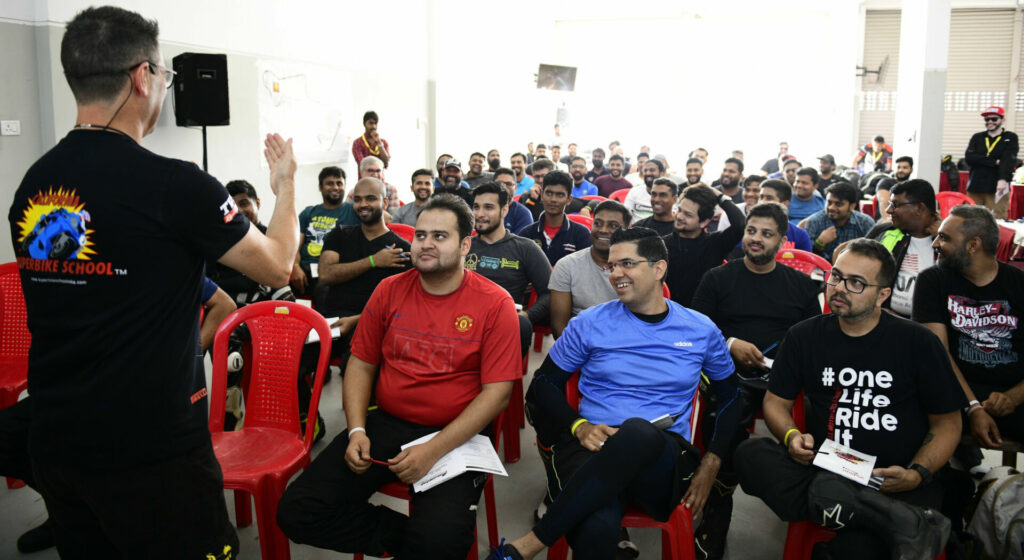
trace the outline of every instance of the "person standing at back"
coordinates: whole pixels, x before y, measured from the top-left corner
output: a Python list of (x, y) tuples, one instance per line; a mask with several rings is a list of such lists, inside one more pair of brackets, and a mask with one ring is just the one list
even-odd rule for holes
[(971, 137), (964, 155), (970, 167), (970, 175), (967, 187), (967, 194), (978, 204), (993, 210), (995, 206), (995, 197), (997, 193), (1008, 193), (1010, 180), (1015, 167), (1019, 148), (1018, 135), (1005, 129), (1004, 122), (1005, 110), (1001, 107), (993, 106), (988, 108), (982, 113), (985, 123), (985, 130), (975, 134)]
[(9, 220), (33, 337), (27, 374), (34, 407), (28, 442), (37, 484), (53, 522), (58, 550), (62, 558), (120, 558), (217, 559), (238, 557), (238, 540), (225, 508), (222, 474), (211, 444), (198, 316), (206, 260), (214, 260), (238, 270), (257, 282), (278, 288), (287, 284), (299, 238), (294, 202), (295, 160), (291, 144), (277, 135), (267, 136), (265, 154), (271, 170), (270, 184), (278, 199), (265, 236), (244, 217), (223, 185), (191, 163), (158, 156), (139, 145), (143, 137), (154, 131), (173, 76), (160, 52), (157, 23), (118, 7), (84, 9), (68, 23), (61, 45), (61, 62), (78, 107), (74, 129), (27, 171), (10, 207)]

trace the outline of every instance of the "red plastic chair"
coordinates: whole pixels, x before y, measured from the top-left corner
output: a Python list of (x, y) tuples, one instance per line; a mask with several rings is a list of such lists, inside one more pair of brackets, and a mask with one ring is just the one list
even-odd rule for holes
[[(488, 528), (489, 545), (497, 547), (499, 543), (496, 510), (496, 501), (494, 491), (493, 475), (490, 475), (485, 485), (484, 490), (485, 510)], [(389, 482), (379, 489), (379, 493), (398, 499), (409, 501), (411, 510), (411, 497), (409, 493), (409, 486), (400, 482)], [(499, 415), (492, 424), (492, 430), (495, 435), (493, 441), (497, 450), (498, 437), (502, 432), (502, 427), (507, 423), (511, 423), (506, 411)], [(478, 556), (478, 545), (476, 528), (474, 526), (474, 537), (473, 544), (467, 555), (467, 560), (476, 560)], [(353, 556), (353, 560), (364, 560), (364, 555), (356, 552)]]
[(608, 199), (615, 200), (621, 203), (624, 203), (626, 197), (631, 189), (627, 187), (626, 189), (622, 189), (612, 192)]
[(594, 200), (603, 201), (608, 200), (608, 198), (598, 195), (586, 195), (578, 198), (588, 200)]
[(944, 219), (948, 217), (952, 208), (961, 204), (974, 205), (974, 201), (968, 195), (958, 192), (948, 191), (946, 192), (938, 192), (935, 196), (939, 209), (941, 218)]
[(578, 223), (585, 226), (589, 230), (591, 230), (593, 226), (593, 219), (590, 217), (581, 216), (577, 214), (571, 214), (567, 217), (572, 221)]
[[(316, 418), (322, 386), (330, 354), (331, 338), (330, 329), (325, 319), (310, 308), (292, 302), (268, 301), (249, 305), (230, 314), (216, 331), (212, 353), (213, 371), (210, 395), (210, 429), (215, 452), (222, 468), (225, 488), (235, 490), (236, 520), (240, 527), (251, 523), (248, 495), (255, 497), (261, 554), (264, 559), (286, 560), (290, 558), (288, 539), (276, 524), (277, 505), (288, 482), (294, 474), (309, 464), (316, 422), (307, 422), (304, 435), (300, 436), (298, 385), (299, 360), (308, 332), (315, 328), (320, 338), (320, 350), (307, 417)], [(231, 332), (243, 321), (249, 328), (252, 350), (251, 371), (245, 391), (245, 425), (240, 431), (224, 432), (228, 342)]]
[[(805, 273), (813, 277), (815, 271), (820, 270), (824, 281), (832, 269), (832, 265), (826, 259), (813, 253), (796, 249), (785, 249), (778, 252), (776, 258), (777, 262)], [(829, 313), (830, 311), (826, 298), (823, 303), (823, 313)]]
[(414, 237), (415, 229), (414, 227), (404, 224), (398, 223), (388, 224), (388, 228), (397, 235), (410, 243), (412, 243)]
[[(679, 504), (673, 511), (666, 522), (658, 522), (640, 508), (632, 507), (628, 508), (622, 522), (622, 527), (633, 528), (656, 528), (662, 531), (662, 560), (695, 560), (693, 529), (690, 510)], [(566, 387), (566, 398), (570, 405), (577, 409), (581, 398), (578, 388), (579, 374), (577, 371), (568, 381)], [(548, 551), (547, 560), (567, 560), (569, 548), (566, 540), (562, 536)], [(700, 404), (699, 391), (696, 391), (691, 408), (691, 441), (695, 440), (695, 435), (700, 433), (699, 421), (700, 417), (699, 410)]]
[[(31, 335), (27, 327), (27, 312), (21, 285), (19, 271), (15, 262), (0, 264), (0, 410), (16, 403), (20, 394), (27, 386), (28, 355), (31, 344)], [(13, 489), (24, 486), (24, 481), (7, 477), (6, 482), (8, 488)]]

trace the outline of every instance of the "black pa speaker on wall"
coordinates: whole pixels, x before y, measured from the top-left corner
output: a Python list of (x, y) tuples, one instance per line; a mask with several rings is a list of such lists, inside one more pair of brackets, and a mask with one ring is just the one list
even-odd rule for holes
[(225, 54), (182, 53), (172, 59), (173, 69), (176, 73), (174, 88), (175, 117), (177, 126), (224, 126), (230, 124), (227, 63)]

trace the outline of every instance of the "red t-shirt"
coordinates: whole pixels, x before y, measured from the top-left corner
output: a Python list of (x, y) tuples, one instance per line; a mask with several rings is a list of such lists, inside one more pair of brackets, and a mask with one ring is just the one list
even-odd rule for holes
[(523, 374), (518, 318), (513, 301), (504, 289), (474, 272), (467, 270), (461, 286), (450, 294), (441, 297), (428, 294), (421, 286), (419, 273), (416, 269), (384, 279), (375, 289), (361, 316), (351, 346), (351, 354), (368, 363), (381, 365), (376, 390), (377, 402), (381, 409), (397, 418), (427, 426), (443, 426), (455, 419), (480, 392), (482, 384), (518, 380)]
[[(364, 140), (362, 134), (353, 141), (352, 152), (357, 165), (367, 156), (372, 155), (379, 157), (380, 155), (380, 150), (378, 145), (376, 148), (376, 153), (369, 148)], [(385, 149), (390, 156), (390, 148), (388, 143), (385, 139), (381, 139)]]

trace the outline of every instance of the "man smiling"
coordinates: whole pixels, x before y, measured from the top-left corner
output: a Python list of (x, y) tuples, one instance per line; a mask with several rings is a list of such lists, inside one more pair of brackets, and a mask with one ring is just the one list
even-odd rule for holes
[(644, 227), (654, 230), (661, 236), (670, 235), (674, 230), (674, 218), (673, 211), (677, 201), (679, 192), (679, 187), (669, 179), (661, 178), (655, 180), (650, 192), (650, 204), (653, 212), (651, 216), (634, 223), (635, 227)]
[(538, 221), (518, 232), (520, 236), (533, 240), (544, 252), (553, 267), (564, 256), (590, 246), (590, 233), (585, 226), (569, 220), (565, 213), (565, 208), (571, 200), (572, 181), (568, 174), (557, 171), (545, 174), (541, 199), (543, 211)]

